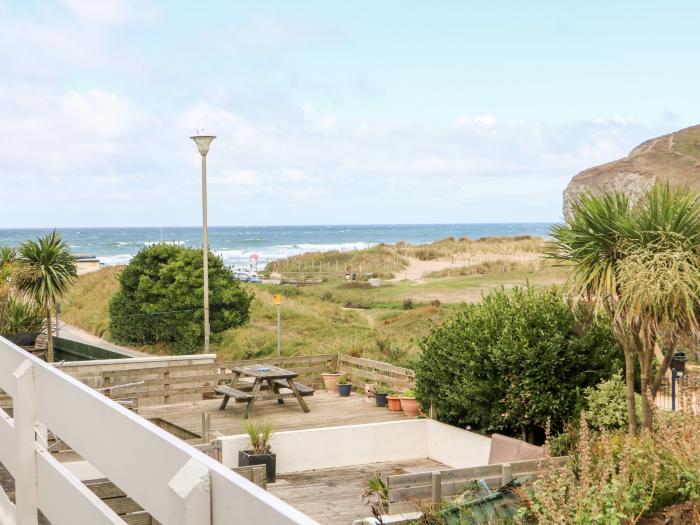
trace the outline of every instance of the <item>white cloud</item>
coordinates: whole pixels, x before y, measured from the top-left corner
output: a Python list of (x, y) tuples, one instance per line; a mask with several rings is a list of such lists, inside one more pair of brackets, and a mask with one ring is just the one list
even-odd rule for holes
[(89, 23), (109, 25), (118, 25), (127, 23), (154, 13), (151, 5), (143, 0), (141, 0), (137, 3), (133, 3), (127, 0), (61, 0), (62, 4), (73, 14), (85, 22)]
[(469, 116), (462, 116), (457, 118), (456, 121), (457, 124), (466, 126), (475, 125), (479, 125), (483, 126), (488, 127), (495, 125), (496, 121), (495, 117), (490, 114), (483, 114), (485, 115)]

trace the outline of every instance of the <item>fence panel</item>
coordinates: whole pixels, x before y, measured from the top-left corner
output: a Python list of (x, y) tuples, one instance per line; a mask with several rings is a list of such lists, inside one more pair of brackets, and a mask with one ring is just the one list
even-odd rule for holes
[(415, 381), (415, 372), (410, 369), (371, 359), (353, 357), (340, 354), (339, 359), (338, 372), (348, 374), (352, 377), (354, 386), (363, 388), (365, 383), (382, 383), (387, 385), (390, 389), (398, 391), (413, 388)]
[[(469, 484), (483, 479), (491, 489), (497, 489), (516, 477), (536, 474), (539, 469), (547, 463), (544, 459), (489, 465), (460, 469), (451, 469), (439, 471), (439, 477), (430, 472), (424, 473), (387, 476), (387, 482), (389, 502), (389, 512), (393, 514), (415, 510), (418, 502), (432, 500), (437, 497), (449, 499), (464, 492)], [(568, 456), (553, 458), (553, 464), (558, 466), (562, 465), (568, 461)], [(439, 479), (439, 489), (433, 485)]]

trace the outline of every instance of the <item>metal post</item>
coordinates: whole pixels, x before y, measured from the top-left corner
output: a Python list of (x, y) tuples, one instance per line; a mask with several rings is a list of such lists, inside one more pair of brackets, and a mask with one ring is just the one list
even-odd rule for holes
[(208, 258), (208, 234), (207, 211), (207, 195), (206, 172), (206, 155), (202, 155), (202, 195), (203, 217), (203, 280), (204, 302), (204, 349), (205, 353), (209, 353), (210, 345), (209, 299)]
[(676, 392), (677, 372), (675, 368), (672, 368), (671, 373), (671, 408), (674, 412), (676, 409)]
[(277, 303), (277, 356), (280, 357), (281, 355), (281, 305)]

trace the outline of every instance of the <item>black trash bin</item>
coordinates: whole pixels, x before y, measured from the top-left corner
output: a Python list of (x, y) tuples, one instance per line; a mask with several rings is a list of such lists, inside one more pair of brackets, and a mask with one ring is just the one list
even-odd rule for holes
[(677, 352), (673, 354), (671, 361), (671, 368), (675, 369), (677, 373), (684, 373), (685, 367), (686, 362), (688, 358), (684, 352)]

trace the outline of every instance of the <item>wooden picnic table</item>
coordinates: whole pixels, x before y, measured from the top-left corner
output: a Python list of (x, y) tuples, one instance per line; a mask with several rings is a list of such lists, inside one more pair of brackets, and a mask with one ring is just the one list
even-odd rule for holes
[[(247, 401), (244, 416), (246, 420), (252, 413), (256, 400), (277, 400), (278, 404), (283, 404), (285, 399), (293, 397), (298, 401), (304, 412), (311, 412), (302, 396), (313, 394), (313, 389), (295, 382), (298, 373), (271, 365), (256, 364), (230, 368), (234, 375), (230, 381), (230, 386), (224, 386), (212, 387), (217, 392), (225, 395), (219, 409), (224, 410), (230, 398), (234, 397), (238, 401)], [(235, 388), (235, 384), (242, 377), (250, 377), (254, 380), (251, 392), (244, 392)], [(289, 388), (292, 393), (281, 393), (279, 388)], [(267, 390), (262, 390), (264, 383), (267, 383)]]

